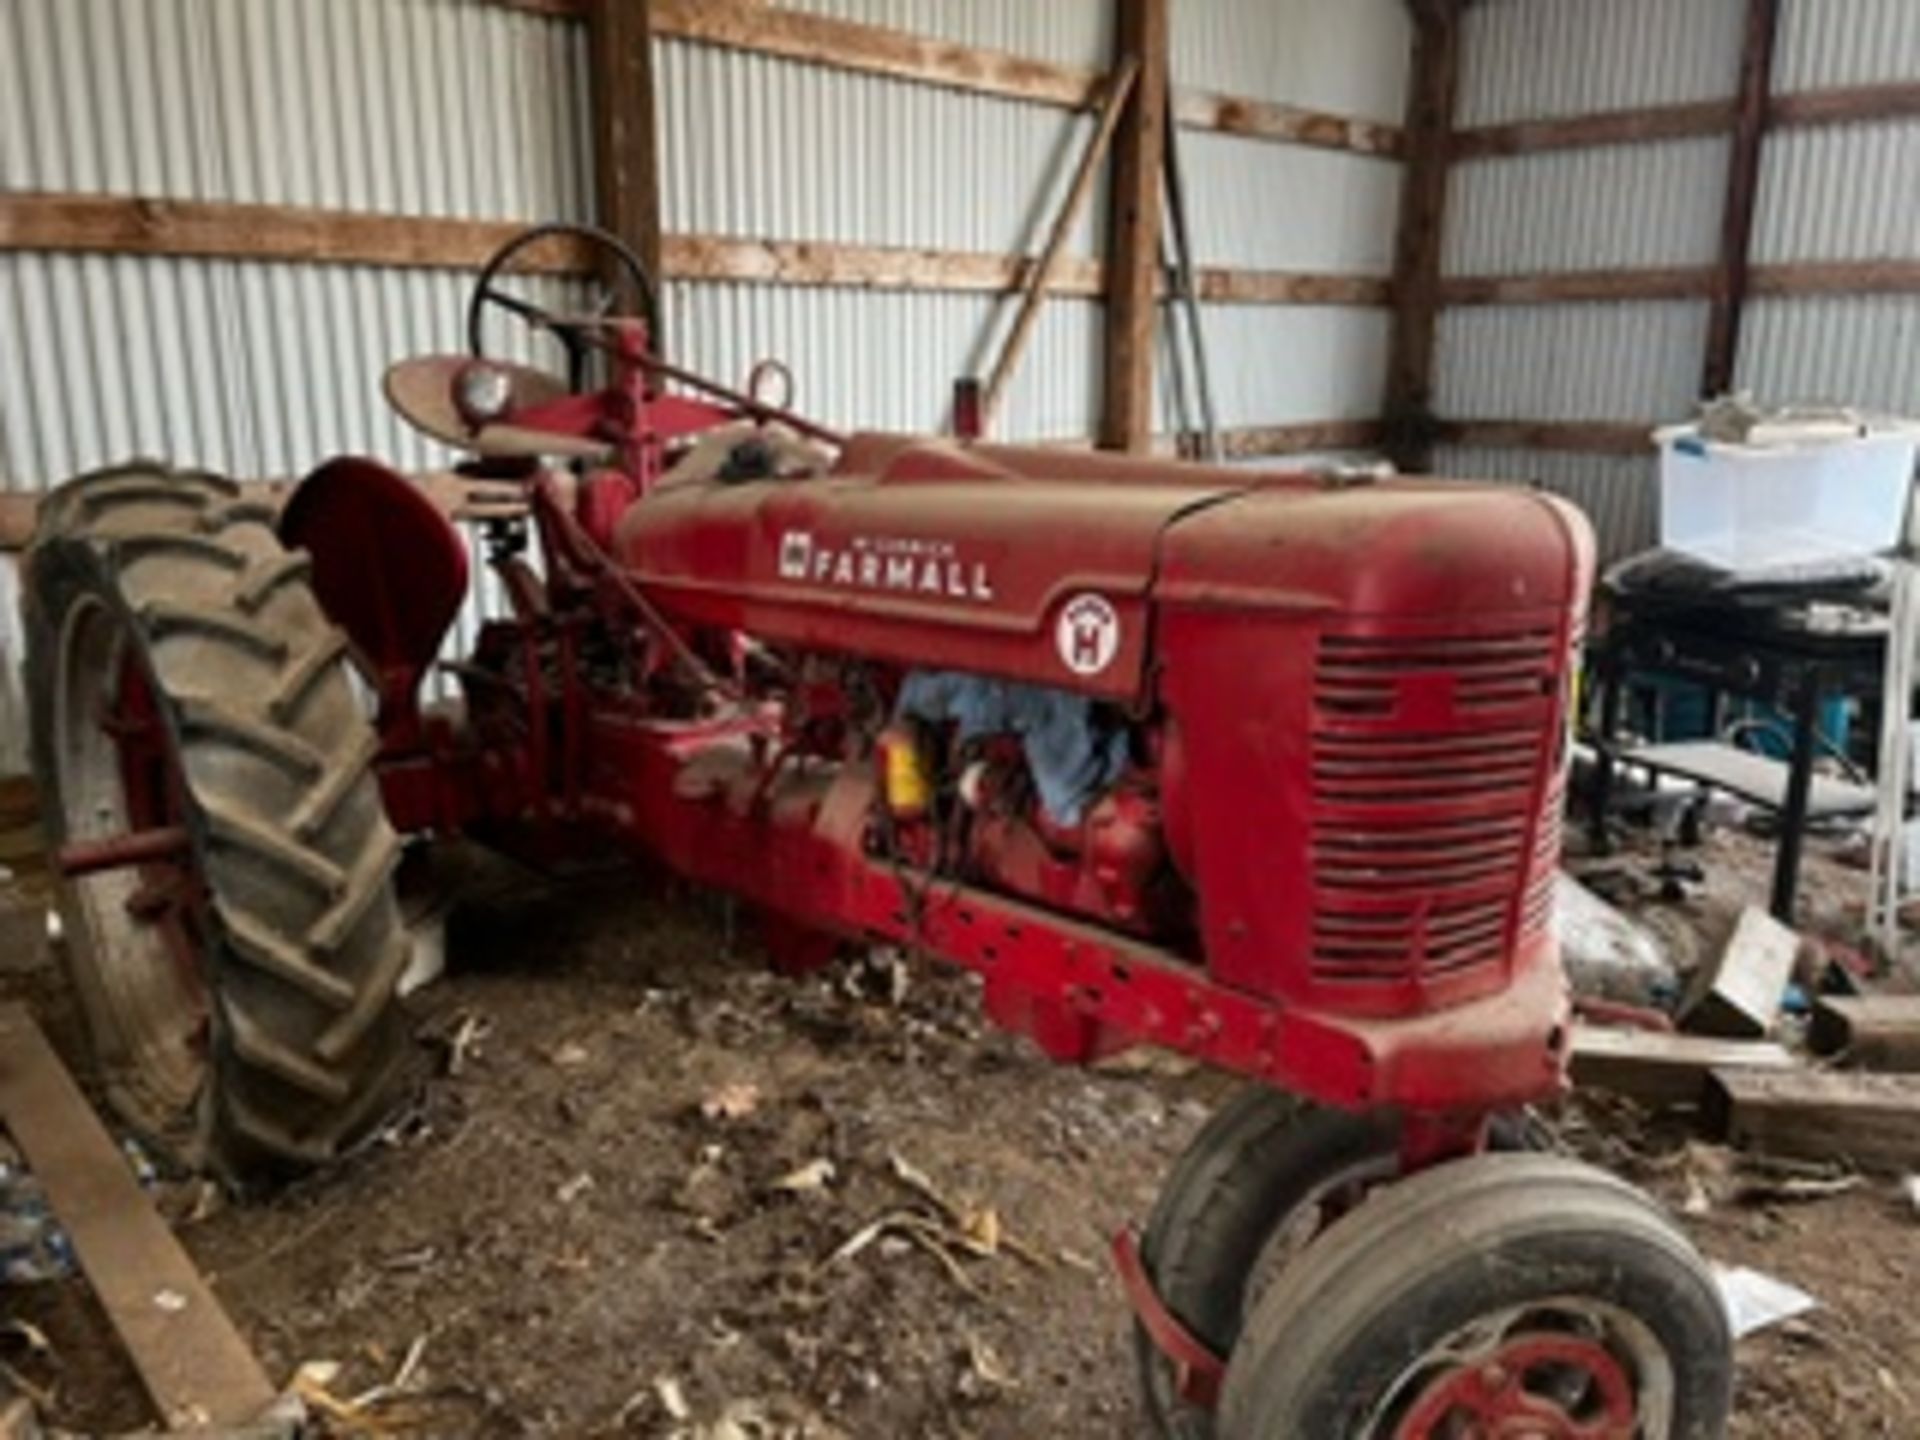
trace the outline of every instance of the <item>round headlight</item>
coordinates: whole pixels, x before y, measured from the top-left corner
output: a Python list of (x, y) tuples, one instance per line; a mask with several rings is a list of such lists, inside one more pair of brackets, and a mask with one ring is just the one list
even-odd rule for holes
[(463, 419), (471, 426), (476, 428), (499, 419), (509, 408), (512, 397), (512, 381), (509, 374), (497, 366), (481, 361), (474, 361), (463, 366), (455, 377), (453, 385), (454, 403)]

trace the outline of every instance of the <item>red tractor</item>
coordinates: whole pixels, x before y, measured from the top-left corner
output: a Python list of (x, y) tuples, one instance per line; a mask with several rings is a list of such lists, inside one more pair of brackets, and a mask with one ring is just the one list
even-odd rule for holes
[[(1164, 1434), (1310, 1440), (1699, 1440), (1722, 1433), (1733, 1369), (1727, 1323), (1711, 1274), (1662, 1212), (1621, 1181), (1520, 1144), (1510, 1116), (1562, 1087), (1570, 1013), (1551, 928), (1572, 683), (1593, 559), (1587, 527), (1570, 507), (1515, 488), (1213, 468), (1113, 455), (868, 434), (846, 438), (660, 361), (648, 279), (616, 240), (580, 231), (643, 302), (636, 317), (550, 315), (503, 283), (540, 230), (491, 262), (472, 295), (473, 355), (407, 360), (389, 372), (388, 397), (413, 425), (478, 457), (465, 470), (515, 488), (484, 526), (487, 554), (511, 608), (454, 664), (461, 704), (425, 706), (420, 687), (468, 590), (468, 550), (440, 508), (379, 462), (338, 458), (311, 474), (276, 511), (220, 478), (140, 463), (83, 476), (48, 497), (30, 564), (30, 677), (73, 962), (110, 1096), (128, 1122), (179, 1159), (237, 1179), (325, 1164), (381, 1119), (409, 1044), (393, 992), (410, 952), (392, 889), (403, 836), (467, 836), (539, 865), (617, 846), (748, 902), (776, 966), (802, 972), (850, 942), (909, 946), (980, 974), (990, 1015), (1066, 1063), (1149, 1042), (1248, 1077), (1175, 1168), (1143, 1233), (1114, 1247), (1136, 1314), (1146, 1407)], [(481, 316), (495, 306), (565, 343), (568, 380), (483, 355)]]

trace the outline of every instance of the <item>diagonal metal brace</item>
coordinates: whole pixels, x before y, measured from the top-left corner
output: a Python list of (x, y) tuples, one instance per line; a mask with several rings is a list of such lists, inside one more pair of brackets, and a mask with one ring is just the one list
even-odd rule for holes
[(1113, 1257), (1127, 1301), (1150, 1340), (1174, 1367), (1177, 1394), (1189, 1403), (1210, 1411), (1217, 1406), (1226, 1370), (1226, 1362), (1198, 1337), (1165, 1305), (1145, 1267), (1134, 1232), (1124, 1228), (1115, 1234), (1112, 1244)]

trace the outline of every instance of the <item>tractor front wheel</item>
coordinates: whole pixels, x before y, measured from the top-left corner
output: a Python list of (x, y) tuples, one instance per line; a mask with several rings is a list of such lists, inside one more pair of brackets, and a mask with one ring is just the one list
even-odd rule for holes
[(1529, 1440), (1718, 1440), (1730, 1409), (1732, 1350), (1728, 1321), (1712, 1276), (1684, 1236), (1650, 1199), (1602, 1171), (1557, 1157), (1507, 1153), (1447, 1163), (1379, 1191), (1328, 1230), (1262, 1297), (1233, 1350), (1222, 1396), (1218, 1433), (1229, 1440), (1338, 1435), (1363, 1440), (1451, 1440), (1462, 1436), (1525, 1437)]
[(379, 1121), (401, 1078), (409, 1045), (394, 990), (410, 950), (390, 883), (399, 851), (370, 768), (377, 745), (346, 671), (344, 643), (306, 586), (306, 558), (280, 547), (268, 508), (243, 500), (232, 482), (142, 463), (83, 476), (47, 497), (27, 567), (28, 678), (36, 756), (60, 886), (66, 952), (110, 1102), (136, 1131), (178, 1163), (235, 1181), (284, 1175), (333, 1159)]

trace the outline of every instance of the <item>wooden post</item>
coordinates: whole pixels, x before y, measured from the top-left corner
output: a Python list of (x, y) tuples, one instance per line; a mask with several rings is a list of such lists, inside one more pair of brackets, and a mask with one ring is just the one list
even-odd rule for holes
[(1702, 397), (1710, 398), (1728, 392), (1734, 385), (1744, 308), (1750, 287), (1752, 238), (1760, 167), (1767, 128), (1772, 114), (1771, 90), (1774, 55), (1779, 25), (1779, 0), (1749, 0), (1719, 254), (1702, 380)]
[(1153, 423), (1153, 352), (1156, 335), (1164, 150), (1164, 112), (1169, 100), (1169, 0), (1119, 0), (1116, 71), (1131, 60), (1138, 65), (1138, 75), (1115, 137), (1106, 263), (1106, 332), (1103, 409), (1098, 434), (1101, 447), (1143, 453), (1151, 447)]
[(1416, 471), (1428, 468), (1435, 424), (1432, 405), (1434, 355), (1439, 313), (1445, 214), (1461, 53), (1460, 24), (1462, 0), (1408, 0), (1414, 24), (1413, 54), (1406, 124), (1407, 146), (1394, 276), (1394, 315), (1385, 401), (1389, 455), (1403, 470)]
[(655, 112), (651, 55), (651, 0), (587, 0), (588, 54), (599, 225), (629, 244), (659, 282), (661, 242)]

